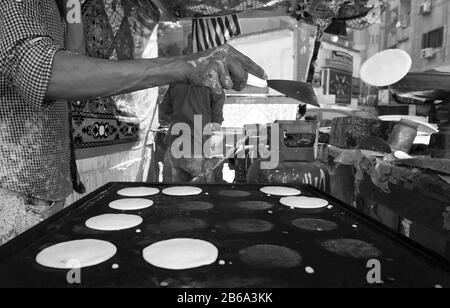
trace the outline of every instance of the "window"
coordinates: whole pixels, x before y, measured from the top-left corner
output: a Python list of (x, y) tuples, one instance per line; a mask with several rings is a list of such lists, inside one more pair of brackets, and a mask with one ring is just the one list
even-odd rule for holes
[(431, 48), (439, 48), (443, 46), (444, 40), (444, 28), (442, 27), (440, 28), (427, 33), (423, 34), (422, 39), (422, 49)]

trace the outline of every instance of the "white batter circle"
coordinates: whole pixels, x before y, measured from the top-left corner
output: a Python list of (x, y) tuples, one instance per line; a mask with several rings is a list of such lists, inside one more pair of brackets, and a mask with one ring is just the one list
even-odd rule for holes
[(112, 244), (108, 242), (97, 240), (91, 240), (87, 239), (85, 240), (71, 241), (58, 244), (47, 248), (40, 252), (36, 257), (36, 262), (45, 267), (59, 269), (64, 269), (83, 268), (97, 265), (105, 262), (112, 258), (117, 252), (117, 248)]
[(126, 188), (118, 191), (118, 194), (125, 197), (141, 197), (152, 196), (157, 194), (160, 192), (159, 189), (147, 187), (133, 187), (131, 188)]
[(260, 191), (268, 195), (281, 196), (296, 196), (301, 194), (302, 193), (300, 190), (292, 188), (287, 187), (275, 186), (270, 186), (266, 187), (262, 187)]
[(177, 187), (173, 187), (167, 188), (163, 190), (163, 194), (171, 196), (190, 196), (197, 195), (201, 194), (203, 190), (201, 188), (188, 186), (179, 186)]
[(280, 199), (280, 203), (291, 208), (298, 209), (319, 209), (327, 207), (329, 204), (328, 200), (318, 198), (302, 197), (295, 197), (291, 196), (293, 197), (287, 197)]
[(154, 202), (150, 200), (146, 199), (141, 199), (137, 198), (135, 199), (122, 199), (114, 201), (109, 204), (109, 207), (116, 210), (127, 211), (132, 211), (145, 209), (150, 207), (153, 206)]
[(155, 267), (172, 270), (183, 270), (196, 268), (213, 264), (218, 258), (218, 249), (212, 244), (205, 241), (193, 239), (174, 239), (156, 243), (143, 250), (143, 256), (146, 261)]
[(94, 230), (103, 231), (119, 231), (133, 228), (142, 224), (143, 220), (140, 216), (133, 215), (119, 214), (107, 214), (103, 215), (97, 216), (86, 221), (85, 225), (89, 228)]

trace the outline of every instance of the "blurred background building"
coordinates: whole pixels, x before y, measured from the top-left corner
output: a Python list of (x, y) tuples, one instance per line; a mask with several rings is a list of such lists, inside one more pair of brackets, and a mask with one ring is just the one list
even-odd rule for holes
[[(378, 52), (386, 49), (397, 48), (404, 50), (410, 54), (413, 61), (412, 72), (422, 72), (436, 69), (450, 71), (449, 35), (448, 26), (450, 15), (450, 0), (397, 0), (392, 2), (390, 9), (382, 16), (381, 22), (361, 31), (353, 31), (350, 36), (354, 49), (359, 50), (362, 60), (364, 61)], [(389, 94), (387, 89), (377, 89), (362, 84), (360, 106), (382, 115), (393, 114), (425, 114), (426, 110), (420, 110), (425, 107), (409, 107), (395, 104)]]

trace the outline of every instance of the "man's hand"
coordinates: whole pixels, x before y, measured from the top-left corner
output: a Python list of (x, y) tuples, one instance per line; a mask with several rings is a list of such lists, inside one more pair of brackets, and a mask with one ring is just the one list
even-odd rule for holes
[(216, 49), (198, 54), (190, 56), (186, 59), (191, 68), (187, 76), (188, 81), (194, 84), (210, 88), (215, 94), (219, 94), (223, 93), (223, 89), (233, 89), (237, 91), (243, 90), (247, 83), (249, 73), (263, 79), (268, 79), (264, 70), (249, 58), (241, 53), (231, 46), (227, 44)]

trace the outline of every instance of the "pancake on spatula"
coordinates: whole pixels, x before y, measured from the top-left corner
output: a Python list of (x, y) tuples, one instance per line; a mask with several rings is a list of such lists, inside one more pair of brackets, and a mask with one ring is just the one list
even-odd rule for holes
[(398, 49), (389, 49), (376, 54), (367, 60), (361, 68), (361, 79), (366, 83), (372, 86), (379, 87), (384, 87), (392, 85), (400, 81), (407, 75), (411, 68), (412, 64), (412, 60), (409, 54), (402, 50)]
[(107, 261), (115, 255), (118, 249), (112, 244), (108, 242), (97, 240), (90, 240), (81, 240), (61, 243), (47, 248), (38, 254), (36, 258), (36, 262), (41, 265), (49, 268), (62, 269), (84, 268), (100, 264)]

